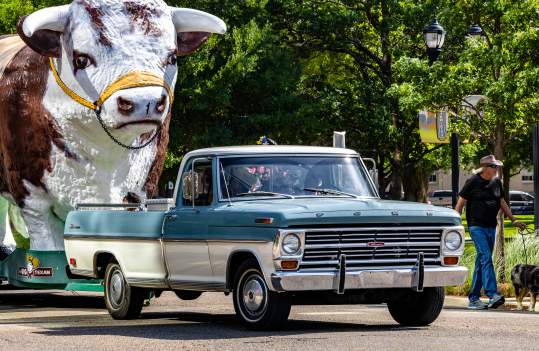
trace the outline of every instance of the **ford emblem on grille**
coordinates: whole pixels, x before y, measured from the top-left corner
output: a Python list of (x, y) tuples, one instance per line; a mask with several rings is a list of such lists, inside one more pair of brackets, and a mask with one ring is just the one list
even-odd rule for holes
[(380, 247), (385, 246), (385, 243), (383, 242), (368, 242), (367, 245), (369, 247)]

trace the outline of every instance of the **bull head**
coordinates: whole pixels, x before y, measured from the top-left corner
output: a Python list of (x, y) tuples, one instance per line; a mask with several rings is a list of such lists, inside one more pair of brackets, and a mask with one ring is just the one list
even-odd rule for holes
[[(47, 8), (37, 11), (28, 16), (22, 17), (18, 25), (18, 33), (28, 46), (42, 55), (53, 57), (59, 57), (61, 44), (60, 37), (64, 30), (69, 17), (69, 11), (70, 5), (59, 6)], [(222, 20), (217, 17), (202, 11), (192, 9), (169, 7), (174, 25), (178, 36), (178, 41), (177, 52), (178, 56), (184, 56), (189, 54), (196, 50), (212, 33), (223, 34), (226, 32), (226, 25)]]
[[(20, 20), (18, 26), (18, 34), (30, 48), (42, 55), (57, 59), (52, 61), (52, 70), (56, 74), (54, 64), (58, 65), (58, 78), (76, 94), (89, 103), (83, 106), (89, 106), (92, 102), (100, 102), (99, 110), (103, 112), (103, 121), (111, 130), (118, 129), (116, 133), (128, 143), (145, 133), (149, 133), (164, 122), (172, 101), (172, 94), (177, 74), (176, 56), (184, 56), (193, 52), (205, 42), (212, 33), (225, 34), (226, 24), (215, 16), (198, 10), (170, 7), (160, 0), (77, 0), (70, 5), (42, 9)], [(145, 80), (144, 76), (153, 78), (143, 86), (129, 83), (134, 79)], [(161, 79), (164, 84), (153, 84)], [(118, 81), (126, 84), (118, 86)]]
[[(60, 36), (64, 31), (67, 22), (69, 17), (69, 5), (62, 6), (50, 7), (35, 12), (30, 15), (21, 18), (17, 27), (17, 31), (26, 44), (35, 51), (43, 56), (60, 57)], [(188, 55), (197, 49), (212, 33), (223, 34), (226, 32), (226, 24), (220, 19), (206, 12), (184, 8), (170, 7), (173, 22), (178, 34), (178, 47), (177, 52), (178, 56), (183, 56)]]

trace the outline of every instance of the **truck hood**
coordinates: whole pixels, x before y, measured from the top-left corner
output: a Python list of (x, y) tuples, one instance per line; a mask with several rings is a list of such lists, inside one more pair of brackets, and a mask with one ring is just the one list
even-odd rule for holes
[[(266, 226), (283, 227), (307, 225), (348, 224), (355, 224), (374, 223), (378, 224), (391, 223), (425, 224), (426, 223), (452, 225), (460, 225), (461, 221), (458, 213), (451, 209), (421, 203), (386, 200), (371, 198), (360, 199), (348, 198), (316, 197), (318, 198), (273, 199), (257, 200), (234, 202), (230, 205), (226, 204), (215, 209), (215, 214), (226, 216), (226, 222), (218, 221), (222, 223), (229, 223), (225, 226)], [(256, 224), (255, 218), (273, 218), (272, 224)]]

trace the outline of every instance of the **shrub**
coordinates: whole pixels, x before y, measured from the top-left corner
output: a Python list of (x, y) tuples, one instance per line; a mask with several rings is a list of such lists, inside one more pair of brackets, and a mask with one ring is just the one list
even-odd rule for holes
[(527, 264), (539, 265), (539, 238), (531, 235), (524, 236), (524, 241), (521, 235), (519, 235), (505, 245), (506, 272), (506, 278), (507, 282), (510, 282), (510, 275), (511, 271), (516, 264), (522, 264), (526, 263), (526, 257), (525, 253), (527, 252)]

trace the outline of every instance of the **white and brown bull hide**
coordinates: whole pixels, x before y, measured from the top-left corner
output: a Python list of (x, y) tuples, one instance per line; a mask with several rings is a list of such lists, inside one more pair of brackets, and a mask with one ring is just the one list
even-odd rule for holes
[(63, 226), (67, 213), (81, 202), (120, 203), (129, 192), (143, 197), (154, 194), (162, 170), (166, 151), (170, 118), (170, 97), (162, 86), (142, 86), (116, 91), (101, 106), (101, 115), (103, 122), (116, 139), (127, 145), (141, 145), (155, 133), (159, 133), (147, 147), (136, 150), (121, 147), (108, 136), (96, 118), (95, 112), (67, 95), (55, 79), (49, 65), (49, 58), (53, 58), (62, 82), (78, 95), (89, 101), (95, 101), (112, 82), (134, 71), (147, 72), (160, 77), (173, 89), (177, 74), (176, 56), (187, 55), (204, 43), (211, 33), (224, 33), (227, 27), (216, 17), (200, 11), (168, 7), (162, 0), (77, 0), (69, 5), (44, 9), (21, 19), (17, 36), (0, 37), (0, 193), (20, 207), (30, 235), (30, 248), (36, 250), (63, 250)]

